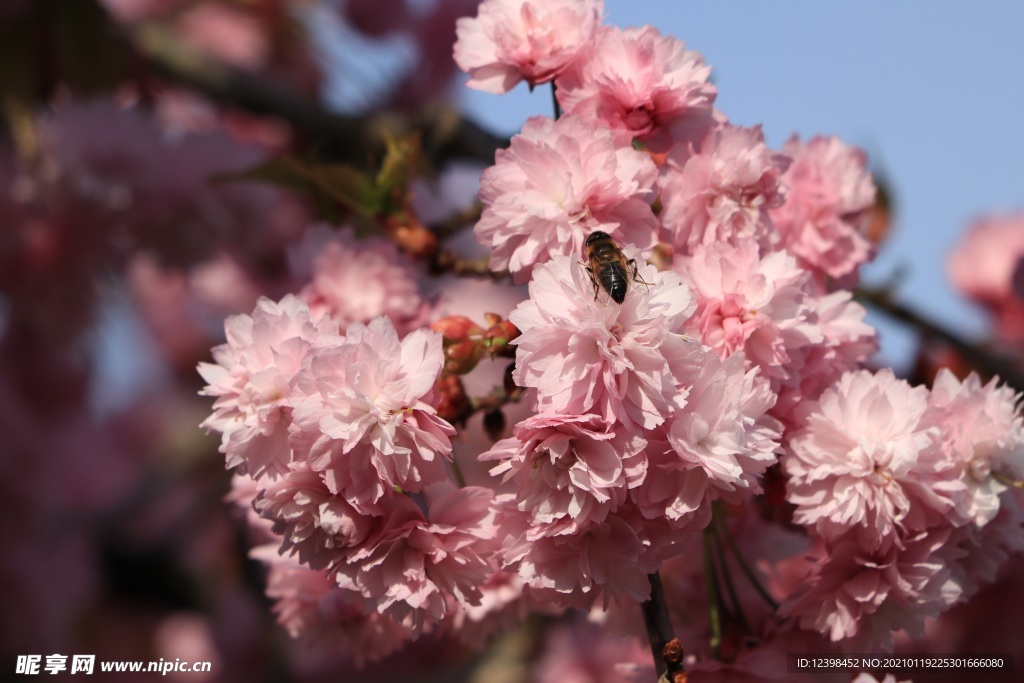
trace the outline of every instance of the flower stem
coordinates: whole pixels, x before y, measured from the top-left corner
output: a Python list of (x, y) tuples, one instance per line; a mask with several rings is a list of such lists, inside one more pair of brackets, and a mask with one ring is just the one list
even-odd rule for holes
[(731, 616), (737, 619), (746, 631), (750, 631), (749, 623), (746, 618), (736, 591), (728, 565), (722, 540), (720, 526), (716, 521), (711, 525), (713, 546), (715, 554), (715, 559), (718, 565), (732, 608)]
[(555, 82), (551, 81), (551, 87), (552, 99), (554, 111), (554, 117), (556, 120), (560, 118), (562, 114), (561, 108), (557, 98), (556, 87)]
[(718, 513), (714, 517), (715, 522), (718, 526), (720, 534), (724, 538), (744, 575), (759, 594), (773, 610), (777, 610), (779, 606), (762, 584), (747, 561), (738, 548), (735, 541), (727, 527), (724, 526), (724, 520)]
[(677, 671), (682, 671), (682, 652), (678, 641), (674, 637), (662, 586), (660, 575), (656, 572), (648, 575), (651, 588), (651, 596), (640, 605), (648, 635), (652, 654), (658, 674), (670, 680)]
[(712, 557), (711, 542), (711, 530), (706, 528), (703, 533), (703, 547), (706, 588), (709, 616), (710, 636), (709, 640), (713, 657), (719, 658), (721, 642), (721, 617), (719, 607), (719, 596), (717, 582), (717, 577)]

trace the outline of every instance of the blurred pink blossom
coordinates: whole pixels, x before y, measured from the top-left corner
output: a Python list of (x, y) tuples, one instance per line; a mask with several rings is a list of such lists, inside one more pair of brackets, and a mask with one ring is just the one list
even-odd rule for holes
[(509, 269), (516, 283), (527, 282), (534, 268), (559, 254), (580, 259), (586, 238), (594, 231), (605, 231), (622, 245), (633, 244), (646, 256), (655, 244), (657, 220), (650, 208), (656, 197), (657, 169), (647, 154), (633, 149), (629, 135), (607, 129), (569, 114), (555, 121), (542, 116), (528, 119), (519, 135), (513, 136), (509, 149), (497, 151), (495, 165), (485, 170), (481, 179), (479, 197), (486, 207), (474, 230), (479, 241), (491, 248), (490, 267), (494, 270)]
[(603, 0), (483, 0), (476, 17), (458, 19), (456, 26), (457, 39), (453, 51), (454, 60), (460, 68), (470, 74), (469, 87), (497, 94), (508, 92), (523, 79), (532, 87), (551, 80), (568, 67), (580, 49), (587, 45), (602, 20)]
[(1021, 285), (1024, 268), (1024, 213), (984, 218), (974, 222), (949, 257), (947, 268), (950, 278), (960, 291), (985, 307), (994, 315), (996, 337), (1007, 344), (1018, 344), (1024, 341), (1024, 289)]
[(382, 237), (371, 237), (358, 241), (349, 227), (332, 233), (322, 226), (318, 226), (309, 232), (297, 249), (293, 261), (302, 261), (307, 253), (316, 253), (311, 258), (311, 267), (301, 263), (295, 263), (297, 271), (311, 269), (310, 282), (299, 292), (314, 314), (329, 313), (343, 330), (353, 322), (369, 323), (373, 318), (383, 315), (390, 318), (400, 336), (426, 325), (431, 306), (421, 291), (422, 276), (409, 258), (400, 252), (393, 241)]

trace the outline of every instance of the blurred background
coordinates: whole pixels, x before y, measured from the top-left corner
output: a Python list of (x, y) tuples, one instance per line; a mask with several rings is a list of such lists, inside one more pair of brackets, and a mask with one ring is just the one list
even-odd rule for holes
[[(476, 177), (529, 115), (551, 115), (550, 91), (519, 88), (503, 97), (467, 91), (450, 58), (456, 17), (476, 12), (474, 0), (4, 0), (0, 7), (0, 527), (5, 549), (0, 559), (0, 680), (13, 680), (17, 654), (94, 654), (106, 660), (202, 660), (214, 662), (212, 674), (178, 674), (183, 681), (465, 680), (477, 669), (462, 645), (426, 638), (396, 660), (353, 674), (351, 652), (292, 642), (275, 622), (260, 566), (246, 557), (252, 540), (239, 513), (223, 500), (230, 486), (217, 440), (197, 427), (211, 410), (195, 368), (223, 338), (224, 316), (251, 310), (259, 294), (278, 298), (304, 285), (302, 243), (317, 221), (337, 222), (362, 216), (345, 184), (318, 174), (325, 164), (344, 163), (371, 173), (388, 157), (386, 138), (420, 132), (416, 160), (405, 159), (417, 196), (407, 213), (441, 232), (471, 224)], [(980, 10), (952, 2), (775, 4), (605, 0), (608, 22), (627, 27), (649, 23), (685, 41), (713, 66), (720, 109), (739, 125), (762, 124), (769, 143), (779, 147), (792, 133), (836, 135), (865, 149), (888, 201), (879, 258), (865, 271), (865, 284), (904, 306), (900, 323), (890, 305), (871, 307), (870, 319), (882, 332), (881, 364), (919, 375), (922, 356), (967, 367), (961, 347), (919, 334), (931, 322), (959, 341), (987, 349), (992, 319), (951, 285), (946, 264), (974, 218), (1022, 208), (1024, 89), (1022, 84), (1024, 4), (992, 2)], [(1020, 567), (977, 604), (1011, 591)], [(970, 634), (996, 651), (1006, 632)], [(391, 234), (415, 255), (417, 231)], [(1020, 352), (1003, 341), (1000, 352)]]

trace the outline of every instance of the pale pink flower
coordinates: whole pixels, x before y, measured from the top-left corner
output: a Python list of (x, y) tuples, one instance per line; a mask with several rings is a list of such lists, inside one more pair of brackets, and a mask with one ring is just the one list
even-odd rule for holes
[(543, 536), (577, 534), (602, 521), (627, 501), (628, 490), (641, 484), (646, 473), (645, 440), (636, 433), (614, 428), (594, 415), (541, 414), (515, 425), (515, 437), (500, 441), (488, 452), (481, 455), (480, 460), (499, 462), (490, 472), (517, 484), (517, 509), (530, 515), (532, 526), (526, 533), (530, 540)]
[(954, 459), (963, 463), (964, 480), (970, 496), (969, 518), (979, 527), (984, 526), (998, 513), (1000, 494), (1007, 490), (1009, 482), (1024, 481), (1024, 421), (1017, 410), (1022, 397), (1007, 386), (997, 387), (997, 378), (983, 386), (974, 372), (961, 382), (949, 370), (942, 368), (935, 378), (930, 399), (933, 421), (943, 427), (943, 443)]
[(342, 494), (359, 511), (372, 514), (382, 496), (396, 486), (408, 491), (418, 491), (426, 484), (446, 479), (443, 459), (451, 455), (450, 437), (456, 431), (436, 414), (433, 404), (436, 382), (444, 362), (440, 334), (417, 329), (400, 341), (391, 320), (380, 316), (367, 326), (357, 322), (349, 326), (342, 342), (313, 351), (307, 358), (291, 386), (290, 402), (294, 406), (290, 440), (299, 457), (307, 455), (312, 469), (322, 474), (330, 492)]
[(833, 385), (843, 373), (860, 368), (878, 349), (877, 331), (864, 321), (867, 313), (863, 305), (853, 300), (853, 294), (845, 289), (808, 300), (813, 312), (816, 327), (822, 331), (823, 339), (821, 343), (807, 345), (801, 348), (802, 364), (799, 374), (782, 382), (778, 389), (778, 400), (771, 413), (791, 426), (799, 423), (799, 419), (794, 413), (799, 407), (819, 397), (823, 391)]
[(949, 530), (934, 532), (923, 532), (907, 538), (903, 546), (868, 552), (853, 535), (845, 536), (829, 546), (828, 553), (814, 568), (801, 593), (782, 606), (782, 614), (798, 619), (803, 628), (813, 629), (836, 641), (853, 639), (851, 647), (866, 652), (874, 648), (893, 649), (893, 631), (904, 629), (912, 635), (920, 635), (926, 618), (933, 618), (957, 602), (961, 594), (960, 588), (951, 578), (948, 562), (944, 557)]
[(257, 496), (253, 504), (258, 514), (273, 523), (273, 532), (281, 537), (280, 553), (295, 555), (301, 563), (316, 569), (324, 569), (353, 549), (360, 547), (373, 530), (373, 518), (360, 514), (344, 498), (329, 491), (318, 473), (311, 471), (307, 462), (293, 463), (292, 470), (275, 481), (270, 482)]
[(523, 334), (517, 339), (516, 366), (513, 376), (518, 386), (535, 388), (540, 411), (573, 414), (596, 413), (607, 422), (632, 422), (648, 429), (660, 424), (682, 403), (673, 372), (676, 361), (701, 350), (699, 345), (681, 335), (683, 324), (694, 308), (690, 293), (673, 271), (661, 272), (642, 262), (639, 250), (629, 245), (623, 250), (627, 258), (636, 259), (639, 274), (649, 285), (631, 282), (623, 304), (595, 299), (593, 284), (577, 257), (557, 256), (537, 269), (529, 286), (530, 298), (511, 313), (509, 319)]
[(547, 600), (563, 607), (589, 608), (601, 595), (641, 602), (651, 594), (648, 576), (659, 568), (661, 556), (656, 541), (647, 535), (645, 519), (628, 509), (622, 514), (609, 515), (602, 523), (591, 525), (583, 532), (562, 536), (546, 536), (534, 538), (531, 513), (519, 511), (511, 501), (506, 501), (501, 513), (499, 535), (502, 539), (502, 557), (505, 568), (515, 570), (537, 598)]
[[(317, 253), (312, 259), (310, 281), (299, 294), (309, 305), (314, 314), (329, 313), (343, 330), (353, 322), (367, 323), (374, 318), (383, 315), (390, 318), (401, 336), (426, 324), (431, 306), (420, 290), (420, 277), (411, 261), (400, 252), (393, 241), (378, 236), (357, 240), (350, 228), (332, 233), (318, 227), (311, 231), (299, 250)], [(305, 270), (304, 264), (296, 263), (296, 270)], [(304, 258), (297, 252), (293, 260), (300, 261)]]
[(549, 606), (534, 604), (524, 592), (524, 584), (517, 574), (496, 568), (481, 587), (480, 605), (467, 605), (451, 612), (451, 631), (463, 643), (470, 647), (480, 649), (484, 647), (496, 634), (516, 628), (534, 611), (557, 613)]
[(580, 49), (590, 42), (602, 19), (603, 0), (484, 0), (475, 18), (460, 18), (456, 23), (457, 38), (453, 51), (454, 60), (460, 68), (470, 74), (469, 87), (497, 94), (508, 92), (523, 79), (532, 87), (551, 80), (569, 66)]
[(613, 636), (592, 624), (575, 620), (561, 620), (546, 631), (542, 650), (535, 664), (531, 683), (643, 683), (657, 679), (649, 647), (644, 641), (631, 634), (627, 636)]
[(1000, 494), (997, 513), (982, 526), (972, 523), (953, 529), (949, 543), (957, 546), (962, 552), (951, 564), (955, 577), (963, 588), (965, 600), (973, 596), (981, 587), (996, 582), (1011, 555), (1024, 555), (1024, 502), (1018, 489), (1010, 489)]
[(755, 241), (764, 248), (778, 241), (768, 210), (782, 205), (786, 194), (780, 180), (789, 158), (767, 149), (760, 126), (748, 128), (724, 124), (709, 132), (701, 144), (699, 153), (689, 156), (681, 166), (675, 163), (668, 164), (661, 182), (664, 208), (660, 215), (662, 223), (662, 240), (672, 245), (678, 253), (687, 254), (698, 246), (721, 242)]
[(988, 217), (974, 222), (949, 257), (947, 268), (950, 278), (962, 292), (994, 313), (997, 337), (1006, 343), (1018, 344), (1024, 341), (1024, 243), (1024, 213)]
[(280, 557), (273, 546), (263, 546), (252, 551), (252, 555), (269, 565), (266, 593), (268, 597), (275, 601), (272, 609), (281, 625), (291, 636), (305, 643), (333, 649), (342, 646), (353, 655), (357, 666), (380, 659), (397, 650), (413, 635), (412, 631), (387, 615), (375, 611), (360, 594), (337, 586), (326, 573), (302, 566), (294, 560)]
[(184, 45), (238, 68), (247, 69), (257, 69), (265, 63), (270, 55), (272, 46), (256, 14), (226, 3), (206, 2), (187, 8), (175, 21), (177, 33)]
[(594, 38), (581, 52), (572, 66), (560, 75), (556, 81), (558, 101), (567, 113), (600, 120), (613, 129), (627, 131), (653, 151), (664, 152), (674, 143), (689, 141), (697, 144), (714, 122), (712, 106), (717, 93), (715, 86), (708, 81), (711, 71), (698, 52), (686, 50), (685, 43), (670, 36), (663, 36), (652, 26), (628, 29), (609, 26), (599, 30)]
[(492, 249), (490, 267), (494, 270), (509, 269), (517, 283), (527, 282), (535, 266), (559, 254), (580, 259), (586, 238), (594, 231), (605, 231), (622, 245), (633, 244), (646, 256), (656, 243), (657, 220), (650, 207), (656, 198), (657, 169), (648, 154), (634, 149), (629, 136), (568, 114), (555, 121), (544, 117), (529, 118), (520, 134), (513, 137), (509, 149), (497, 151), (495, 165), (485, 170), (481, 179), (479, 197), (486, 207), (474, 230), (479, 242)]
[(201, 424), (207, 429), (222, 432), (220, 451), (225, 454), (227, 467), (236, 468), (257, 478), (278, 476), (286, 471), (291, 454), (287, 438), (291, 410), (287, 398), (289, 383), (301, 367), (306, 354), (316, 343), (336, 339), (337, 327), (330, 319), (314, 319), (305, 303), (289, 294), (278, 303), (262, 297), (251, 315), (230, 316), (225, 323), (227, 343), (213, 349), (214, 363), (200, 363), (198, 370), (209, 385), (200, 393), (216, 397), (213, 414)]
[(430, 501), (426, 514), (408, 496), (390, 496), (380, 528), (363, 546), (334, 567), (339, 586), (357, 591), (376, 605), (377, 610), (421, 630), (444, 617), (449, 609), (447, 596), (454, 597), (460, 605), (479, 605), (482, 598), (481, 587), (493, 571), (490, 560), (496, 548), (494, 540), (497, 528), (494, 522), (493, 491), (478, 487), (464, 487), (443, 492)]
[(759, 478), (769, 466), (775, 463), (781, 425), (767, 414), (775, 399), (766, 381), (758, 376), (756, 369), (746, 370), (742, 353), (723, 360), (709, 349), (701, 359), (680, 372), (685, 405), (677, 410), (664, 425), (665, 445), (660, 448), (653, 444), (648, 449), (650, 471), (646, 481), (636, 494), (640, 508), (648, 519), (666, 518), (674, 528), (704, 527), (710, 519), (711, 502), (720, 498), (737, 503), (742, 492), (761, 492)]
[(925, 415), (928, 408), (928, 390), (897, 379), (890, 369), (873, 374), (865, 370), (844, 374), (836, 385), (825, 391), (817, 402), (810, 405), (805, 427), (792, 436), (783, 465), (788, 476), (787, 499), (797, 506), (793, 521), (813, 528), (826, 539), (834, 539), (852, 529), (865, 549), (876, 550), (900, 544), (900, 537), (938, 523), (962, 522), (966, 504), (966, 486), (961, 480), (961, 466), (941, 448), (941, 429)]
[(803, 366), (803, 349), (809, 345), (824, 343), (824, 335), (816, 324), (809, 275), (797, 266), (794, 259), (783, 252), (773, 252), (760, 256), (756, 243), (745, 241), (736, 245), (724, 243), (698, 247), (691, 256), (677, 259), (672, 266), (691, 287), (697, 300), (697, 310), (687, 324), (687, 331), (725, 358), (738, 351), (742, 351), (749, 365), (759, 367), (761, 375), (772, 380), (775, 389), (780, 382), (797, 374)]
[(874, 257), (874, 247), (864, 234), (870, 212), (874, 206), (876, 189), (871, 173), (867, 170), (867, 156), (862, 150), (847, 145), (837, 138), (817, 136), (803, 144), (795, 135), (784, 145), (783, 152), (794, 160), (782, 178), (789, 191), (785, 204), (771, 208), (771, 217), (782, 238), (782, 246), (797, 257), (802, 266), (814, 272), (819, 279), (854, 277), (860, 265)]

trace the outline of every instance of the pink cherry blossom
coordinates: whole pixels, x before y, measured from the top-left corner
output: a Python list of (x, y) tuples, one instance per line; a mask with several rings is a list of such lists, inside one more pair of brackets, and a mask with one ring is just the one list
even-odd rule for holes
[(342, 494), (358, 511), (373, 514), (381, 497), (396, 485), (407, 491), (418, 491), (425, 485), (446, 478), (443, 459), (450, 456), (453, 428), (437, 415), (433, 406), (434, 386), (444, 362), (440, 334), (417, 329), (400, 341), (391, 320), (379, 316), (367, 326), (360, 323), (350, 325), (343, 341), (311, 352), (293, 381), (289, 401), (294, 407), (290, 442), (300, 457), (308, 457), (312, 470), (322, 473), (329, 491)]
[(794, 160), (782, 178), (790, 191), (784, 204), (772, 208), (771, 217), (782, 236), (782, 246), (797, 257), (802, 265), (815, 273), (818, 277), (843, 278), (855, 275), (858, 267), (874, 257), (874, 247), (864, 234), (868, 216), (875, 203), (876, 188), (871, 174), (867, 169), (867, 156), (862, 150), (847, 145), (837, 138), (817, 136), (803, 144), (795, 135), (786, 144), (782, 151)]
[(375, 604), (378, 611), (421, 630), (442, 619), (449, 609), (446, 596), (454, 597), (460, 605), (479, 605), (482, 597), (480, 587), (492, 573), (491, 557), (496, 548), (493, 500), (493, 491), (478, 487), (466, 487), (459, 489), (451, 488), (431, 500), (425, 514), (408, 496), (396, 495), (389, 497), (380, 529), (363, 546), (334, 567), (339, 585), (358, 592)]
[(580, 49), (590, 42), (602, 19), (603, 0), (486, 0), (481, 3), (476, 18), (459, 18), (456, 24), (457, 39), (453, 51), (454, 60), (460, 68), (470, 74), (469, 87), (497, 94), (508, 92), (523, 79), (532, 87), (551, 80), (569, 66)]
[(336, 337), (337, 325), (328, 318), (313, 318), (306, 304), (292, 294), (277, 302), (261, 297), (252, 315), (229, 316), (225, 324), (227, 343), (212, 349), (216, 364), (200, 363), (198, 371), (209, 384), (201, 393), (216, 397), (213, 414), (202, 423), (204, 428), (222, 433), (221, 452), (225, 454), (228, 468), (238, 468), (254, 477), (278, 476), (286, 471), (291, 454), (287, 440), (291, 412), (287, 397), (290, 382), (299, 370), (308, 351), (318, 342)]
[(758, 367), (762, 376), (770, 378), (775, 389), (781, 381), (798, 374), (803, 364), (803, 351), (808, 345), (824, 343), (824, 335), (816, 324), (809, 275), (797, 266), (795, 260), (783, 252), (771, 252), (761, 257), (755, 243), (746, 241), (736, 245), (722, 243), (696, 248), (692, 256), (677, 259), (672, 266), (691, 287), (697, 299), (697, 310), (687, 324), (687, 331), (725, 358), (737, 351), (742, 351), (750, 366)]
[(686, 50), (685, 43), (670, 36), (663, 36), (652, 25), (628, 30), (611, 26), (600, 29), (573, 64), (556, 80), (558, 101), (567, 113), (600, 120), (613, 129), (626, 131), (643, 142), (647, 148), (657, 152), (666, 152), (670, 145), (688, 140), (697, 143), (714, 123), (712, 106), (717, 92), (715, 86), (708, 82), (711, 71), (698, 52)]
[(293, 637), (305, 643), (334, 649), (343, 644), (352, 653), (358, 667), (369, 661), (377, 661), (397, 650), (412, 635), (412, 631), (387, 615), (373, 611), (360, 594), (337, 586), (327, 574), (303, 566), (290, 559), (279, 557), (272, 546), (263, 546), (252, 551), (252, 555), (269, 565), (266, 595), (275, 601), (273, 609), (281, 626)]
[(650, 253), (656, 241), (657, 220), (650, 207), (656, 197), (657, 170), (648, 154), (633, 149), (630, 136), (568, 114), (555, 121), (544, 117), (529, 118), (520, 134), (513, 137), (509, 149), (496, 152), (496, 164), (483, 172), (479, 195), (486, 208), (474, 229), (479, 242), (491, 248), (490, 268), (510, 270), (516, 283), (526, 283), (535, 267), (559, 254), (581, 259), (585, 239), (594, 231), (605, 231), (621, 244), (633, 244), (645, 255)]
[(797, 506), (793, 521), (812, 527), (828, 540), (854, 529), (863, 548), (874, 550), (900, 544), (901, 536), (947, 520), (961, 524), (966, 506), (966, 488), (960, 477), (962, 467), (941, 448), (941, 430), (926, 415), (929, 394), (923, 386), (914, 388), (885, 369), (873, 374), (865, 370), (844, 374), (836, 385), (824, 392), (818, 402), (811, 405), (805, 428), (793, 435), (783, 464), (789, 479), (786, 498)]
[(282, 538), (280, 552), (294, 554), (301, 563), (315, 569), (325, 569), (345, 553), (362, 545), (373, 530), (373, 518), (360, 514), (342, 497), (329, 492), (319, 474), (310, 470), (307, 462), (293, 463), (292, 470), (260, 491), (254, 502), (254, 507), (261, 517), (272, 522), (273, 532)]
[(985, 217), (974, 222), (949, 257), (947, 270), (954, 284), (965, 294), (984, 306), (995, 315), (996, 337), (1008, 344), (1020, 344), (1024, 339), (1024, 213)]
[(514, 437), (500, 441), (488, 452), (481, 455), (480, 460), (500, 462), (492, 471), (492, 475), (504, 475), (504, 481), (513, 481), (517, 486), (517, 509), (530, 515), (532, 526), (526, 533), (529, 540), (543, 536), (576, 534), (604, 521), (608, 514), (626, 503), (628, 491), (641, 483), (646, 473), (646, 460), (642, 452), (646, 442), (638, 434), (614, 429), (595, 415), (574, 416), (541, 414), (516, 425)]
[(627, 509), (621, 514), (609, 515), (603, 522), (589, 526), (585, 532), (562, 536), (545, 536), (531, 540), (533, 525), (530, 512), (520, 512), (510, 500), (502, 508), (499, 536), (503, 539), (501, 552), (505, 567), (516, 571), (535, 596), (563, 607), (589, 608), (601, 595), (641, 602), (650, 595), (649, 574), (655, 572), (660, 564), (659, 547), (646, 533), (647, 525), (640, 515)]
[[(313, 229), (300, 248), (301, 252), (312, 252), (310, 282), (299, 292), (314, 314), (329, 313), (343, 329), (353, 322), (367, 323), (375, 317), (383, 315), (390, 318), (401, 336), (426, 324), (431, 306), (420, 290), (419, 275), (412, 262), (400, 253), (393, 240), (377, 237), (356, 240), (352, 230), (347, 228), (333, 233), (323, 229)], [(294, 259), (296, 269), (301, 271), (307, 268), (301, 261), (309, 257), (297, 252)]]
[(700, 350), (699, 345), (681, 335), (682, 326), (695, 307), (689, 291), (674, 272), (659, 272), (641, 261), (639, 250), (631, 246), (624, 248), (625, 257), (637, 260), (638, 273), (648, 285), (631, 283), (622, 305), (595, 297), (593, 284), (577, 257), (557, 256), (537, 269), (529, 286), (530, 299), (516, 308), (508, 318), (523, 334), (517, 339), (516, 366), (513, 376), (519, 386), (535, 388), (540, 411), (581, 415), (593, 411), (609, 423), (631, 422), (648, 429), (662, 423), (681, 402), (673, 371), (676, 361)]
[(787, 157), (768, 150), (760, 126), (746, 128), (725, 124), (710, 131), (701, 144), (699, 153), (689, 156), (682, 164), (669, 163), (662, 179), (662, 240), (672, 245), (680, 253), (687, 254), (699, 245), (753, 240), (764, 248), (778, 241), (768, 210), (782, 205), (786, 193), (780, 181), (789, 161)]
[(1006, 491), (1008, 482), (1024, 481), (1024, 421), (1017, 410), (1022, 397), (1007, 386), (998, 387), (996, 378), (984, 386), (974, 372), (962, 382), (946, 369), (941, 369), (934, 382), (930, 400), (933, 421), (941, 425), (944, 431), (944, 445), (955, 459), (963, 463), (964, 480), (970, 495), (969, 516), (976, 526), (984, 526), (998, 513), (1001, 494)]
[(962, 592), (952, 578), (943, 551), (950, 531), (936, 532), (924, 532), (908, 537), (902, 548), (893, 546), (883, 551), (868, 552), (854, 536), (847, 535), (830, 545), (827, 556), (822, 558), (809, 577), (803, 591), (781, 607), (782, 613), (797, 619), (803, 628), (813, 629), (836, 641), (850, 639), (852, 649), (871, 652), (874, 648), (893, 649), (893, 631), (904, 629), (914, 635), (920, 635), (926, 618), (933, 618), (957, 602)]
[(703, 528), (710, 519), (711, 503), (719, 497), (737, 503), (741, 492), (760, 492), (759, 476), (775, 462), (781, 425), (767, 414), (775, 399), (766, 381), (758, 376), (757, 370), (746, 370), (743, 354), (735, 354), (724, 360), (709, 350), (681, 374), (685, 405), (677, 410), (664, 425), (665, 445), (659, 449), (654, 443), (648, 449), (651, 473), (636, 494), (640, 508), (647, 518), (665, 517), (674, 528)]
[(864, 306), (854, 300), (851, 291), (839, 290), (810, 300), (816, 326), (823, 334), (823, 342), (801, 347), (802, 365), (799, 374), (782, 382), (778, 389), (778, 399), (771, 413), (789, 425), (796, 426), (800, 419), (794, 414), (809, 402), (818, 398), (824, 390), (833, 385), (844, 372), (859, 369), (878, 349), (877, 331), (865, 321), (867, 312)]

